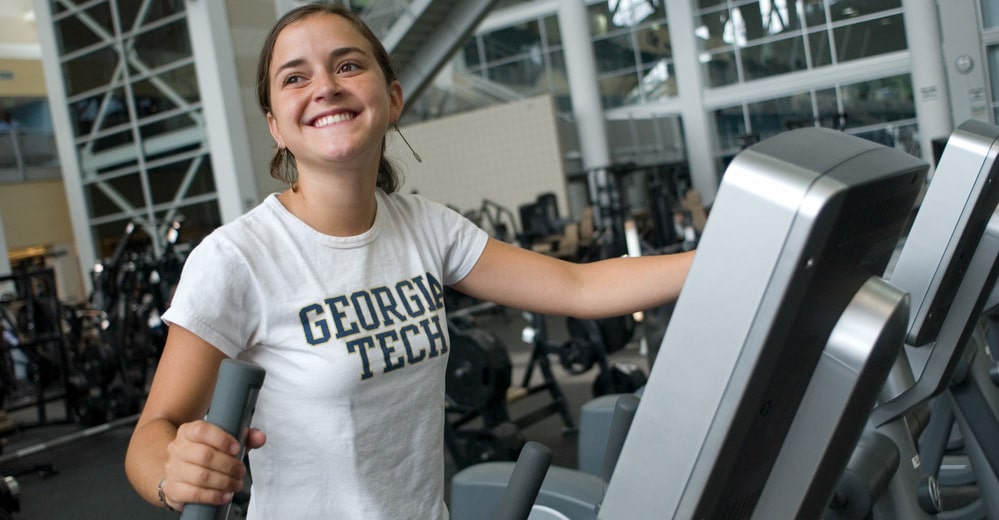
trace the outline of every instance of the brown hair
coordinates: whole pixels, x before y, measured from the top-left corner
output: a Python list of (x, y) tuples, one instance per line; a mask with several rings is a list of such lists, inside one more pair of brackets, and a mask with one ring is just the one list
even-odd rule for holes
[[(376, 59), (385, 77), (387, 86), (399, 78), (388, 52), (378, 38), (358, 15), (349, 9), (338, 4), (312, 3), (290, 10), (277, 21), (265, 40), (258, 60), (257, 77), (257, 98), (259, 107), (265, 115), (271, 112), (269, 72), (274, 47), (277, 38), (284, 28), (291, 24), (317, 14), (332, 14), (346, 19), (371, 44)], [(291, 184), (297, 180), (297, 170), (293, 154), (285, 149), (276, 151), (270, 163), (270, 175), (278, 180)], [(378, 166), (377, 185), (387, 193), (391, 193), (397, 190), (400, 183), (394, 167), (384, 154), (385, 142), (383, 138), (381, 159)]]

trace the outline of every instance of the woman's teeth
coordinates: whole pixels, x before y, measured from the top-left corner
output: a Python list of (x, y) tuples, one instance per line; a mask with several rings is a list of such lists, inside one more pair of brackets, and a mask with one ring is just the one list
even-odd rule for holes
[(338, 113), (338, 114), (320, 117), (313, 124), (314, 127), (321, 128), (352, 119), (353, 115), (349, 113)]

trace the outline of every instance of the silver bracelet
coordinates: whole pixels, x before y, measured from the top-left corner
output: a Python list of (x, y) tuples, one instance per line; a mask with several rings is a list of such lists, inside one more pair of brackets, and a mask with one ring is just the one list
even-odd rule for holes
[(164, 491), (164, 487), (166, 476), (164, 476), (159, 482), (157, 489), (157, 493), (159, 502), (168, 510), (172, 512), (180, 512), (179, 510), (175, 509), (168, 504)]

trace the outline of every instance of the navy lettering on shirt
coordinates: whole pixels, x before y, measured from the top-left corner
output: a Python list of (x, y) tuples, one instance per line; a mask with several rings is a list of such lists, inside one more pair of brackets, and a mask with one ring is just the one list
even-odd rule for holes
[(303, 306), (298, 313), (305, 341), (311, 346), (320, 347), (334, 339), (342, 340), (347, 352), (359, 358), (361, 380), (371, 379), (379, 373), (386, 373), (446, 354), (449, 348), (446, 326), (442, 321), (444, 310), (444, 287), (431, 273), (396, 282), (392, 287), (377, 287), (325, 298), (321, 303), (313, 302)]

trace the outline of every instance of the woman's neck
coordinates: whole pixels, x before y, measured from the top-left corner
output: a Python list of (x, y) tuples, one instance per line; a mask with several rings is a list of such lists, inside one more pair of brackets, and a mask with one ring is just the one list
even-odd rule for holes
[(341, 237), (358, 235), (370, 229), (374, 222), (377, 209), (375, 195), (377, 172), (370, 174), (311, 175), (300, 172), (299, 179), (295, 190), (289, 189), (278, 195), (279, 201), (293, 214), (311, 227), (324, 234)]

